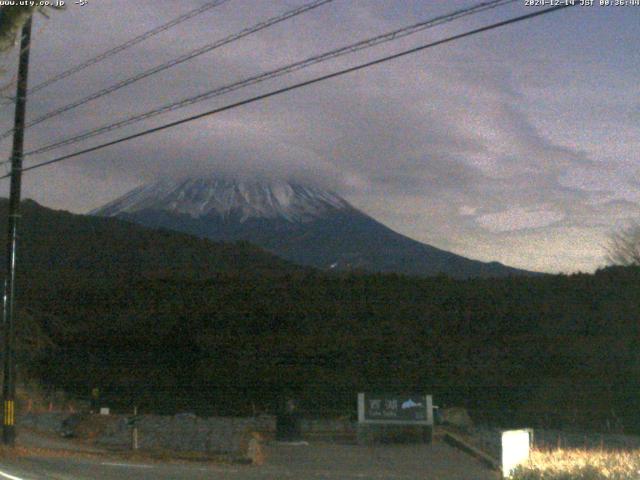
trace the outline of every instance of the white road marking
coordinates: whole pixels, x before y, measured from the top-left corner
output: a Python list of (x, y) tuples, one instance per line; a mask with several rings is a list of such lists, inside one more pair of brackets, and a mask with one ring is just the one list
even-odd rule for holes
[(0, 472), (0, 476), (1, 476), (10, 480), (24, 480), (23, 478), (11, 475), (5, 472), (1, 471)]
[(106, 462), (102, 462), (101, 465), (108, 466), (120, 467), (131, 468), (153, 468), (153, 465), (137, 464), (120, 463)]
[(199, 471), (203, 471), (208, 472), (213, 471), (221, 473), (238, 473), (239, 471), (238, 469), (232, 468), (225, 466), (226, 467), (221, 467), (213, 465), (210, 465), (206, 467), (200, 467), (196, 469)]

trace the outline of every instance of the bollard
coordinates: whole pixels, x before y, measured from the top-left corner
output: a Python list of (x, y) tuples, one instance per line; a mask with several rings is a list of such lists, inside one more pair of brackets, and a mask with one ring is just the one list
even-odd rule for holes
[(132, 439), (132, 449), (137, 451), (139, 447), (138, 442), (138, 409), (136, 405), (134, 408), (133, 414), (134, 414), (133, 420)]
[(530, 449), (530, 429), (517, 430), (503, 431), (501, 444), (502, 446), (502, 470), (504, 478), (509, 478), (513, 469), (527, 461), (529, 457)]

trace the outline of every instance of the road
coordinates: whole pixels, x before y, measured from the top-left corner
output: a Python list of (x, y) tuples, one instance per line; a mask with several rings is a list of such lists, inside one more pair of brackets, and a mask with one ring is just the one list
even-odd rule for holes
[(226, 465), (194, 462), (186, 463), (118, 460), (113, 458), (67, 452), (63, 456), (28, 454), (17, 457), (6, 455), (0, 461), (0, 479), (19, 480), (177, 480), (199, 480), (203, 479), (236, 480), (267, 480), (286, 479), (309, 480), (336, 479), (409, 480), (426, 479), (449, 480), (494, 480), (498, 478), (498, 474), (487, 469), (474, 459), (444, 444), (382, 446), (368, 447), (320, 443), (302, 446), (275, 444), (266, 446), (267, 462), (263, 466), (240, 465)]

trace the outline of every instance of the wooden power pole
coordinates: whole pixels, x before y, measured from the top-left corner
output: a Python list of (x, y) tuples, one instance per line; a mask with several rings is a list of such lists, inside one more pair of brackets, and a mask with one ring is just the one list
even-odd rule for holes
[(31, 16), (23, 26), (20, 47), (13, 143), (11, 162), (11, 178), (8, 221), (5, 279), (3, 295), (3, 330), (4, 336), (3, 371), (3, 444), (11, 446), (15, 446), (15, 402), (16, 380), (15, 349), (15, 322), (14, 318), (15, 304), (15, 284), (17, 233), (21, 195), (21, 184), (25, 119), (31, 28)]

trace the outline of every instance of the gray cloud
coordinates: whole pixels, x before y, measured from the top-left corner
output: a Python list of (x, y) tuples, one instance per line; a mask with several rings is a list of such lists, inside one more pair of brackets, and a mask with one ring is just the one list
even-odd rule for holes
[[(26, 175), (24, 193), (49, 206), (85, 212), (140, 184), (160, 177), (207, 173), (280, 176), (314, 182), (344, 194), (351, 203), (406, 235), (470, 257), (500, 261), (520, 267), (554, 271), (590, 270), (600, 265), (603, 240), (611, 230), (639, 213), (638, 150), (636, 55), (610, 54), (613, 40), (601, 37), (602, 22), (595, 13), (585, 12), (578, 16), (558, 14), (468, 39), (143, 138)], [(28, 131), (27, 142), (29, 148), (117, 119), (360, 39), (472, 3), (467, 1), (425, 3), (417, 0), (397, 3), (372, 0), (368, 2), (336, 2), (125, 89)], [(73, 6), (45, 22), (39, 19), (32, 60), (32, 84), (178, 15), (175, 1), (140, 1), (106, 0), (83, 7)], [(58, 106), (303, 2), (234, 0), (174, 30), (28, 99), (30, 119)], [(525, 11), (515, 4), (503, 12), (491, 12), (302, 71), (291, 76), (196, 105), (99, 138), (108, 140), (379, 56)], [(578, 54), (534, 47), (540, 37), (551, 43), (586, 42), (592, 49)], [(606, 16), (616, 31), (637, 37), (636, 24), (622, 14)], [(7, 110), (0, 112), (0, 122), (10, 126), (12, 114)], [(2, 143), (0, 155), (8, 156), (8, 142)], [(76, 146), (61, 148), (56, 154), (73, 152)], [(27, 162), (52, 158), (48, 153)]]

